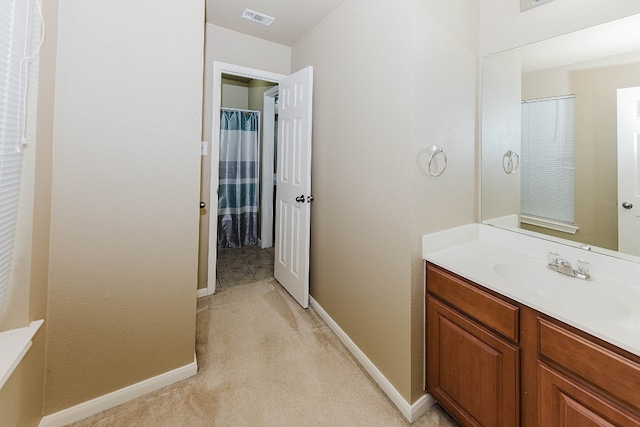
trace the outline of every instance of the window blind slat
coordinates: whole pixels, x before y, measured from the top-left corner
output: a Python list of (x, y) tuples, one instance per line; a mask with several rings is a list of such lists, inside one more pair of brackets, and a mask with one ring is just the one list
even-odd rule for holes
[(522, 138), (521, 187), (521, 210), (524, 214), (574, 224), (574, 176), (575, 154), (575, 97), (564, 97), (522, 103)]
[(24, 114), (26, 102), (28, 62), (22, 59), (28, 56), (30, 32), (30, 2), (23, 0), (3, 0), (0, 4), (0, 314), (4, 308), (6, 291), (11, 271), (20, 186), (22, 155), (16, 150), (24, 134), (25, 125)]

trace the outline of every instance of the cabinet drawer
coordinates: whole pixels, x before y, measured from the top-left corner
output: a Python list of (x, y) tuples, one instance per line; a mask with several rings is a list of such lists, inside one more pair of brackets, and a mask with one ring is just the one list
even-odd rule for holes
[(636, 408), (640, 408), (640, 364), (639, 364), (584, 337), (577, 335), (561, 326), (539, 317), (538, 321), (539, 343), (539, 351), (541, 355), (553, 361), (586, 380)]
[(519, 308), (504, 301), (446, 272), (431, 264), (427, 264), (427, 291), (438, 296), (469, 315), (513, 341), (518, 342), (519, 320)]

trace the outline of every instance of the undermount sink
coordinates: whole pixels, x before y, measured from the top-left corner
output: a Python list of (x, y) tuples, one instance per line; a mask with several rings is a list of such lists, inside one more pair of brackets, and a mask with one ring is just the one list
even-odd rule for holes
[(630, 311), (626, 305), (607, 293), (605, 282), (588, 282), (560, 274), (546, 268), (534, 267), (518, 263), (498, 262), (492, 265), (494, 273), (514, 287), (528, 294), (545, 300), (545, 302), (553, 304), (567, 312), (587, 312), (591, 316), (596, 317), (620, 319), (629, 315)]

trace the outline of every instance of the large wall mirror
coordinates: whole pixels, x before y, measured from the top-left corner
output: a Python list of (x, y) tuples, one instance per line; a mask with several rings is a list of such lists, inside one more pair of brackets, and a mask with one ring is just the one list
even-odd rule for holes
[(640, 120), (640, 14), (484, 57), (482, 61), (482, 189), (481, 205), (482, 221), (493, 225), (586, 247), (605, 253), (640, 261)]
[(520, 0), (520, 10), (523, 11), (527, 10), (534, 7), (541, 5), (548, 2), (553, 0)]

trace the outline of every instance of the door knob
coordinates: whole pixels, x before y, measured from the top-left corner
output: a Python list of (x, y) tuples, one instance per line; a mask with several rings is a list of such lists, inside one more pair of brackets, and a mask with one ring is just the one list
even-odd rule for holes
[(623, 208), (626, 209), (631, 209), (633, 208), (633, 204), (625, 202), (623, 202), (622, 205)]
[(307, 195), (307, 202), (310, 203), (314, 200), (314, 196), (313, 195), (309, 195), (308, 197)]
[(305, 197), (306, 196), (302, 195), (295, 198), (296, 202), (299, 202), (304, 203), (305, 199)]
[(206, 208), (206, 203), (202, 201), (201, 201), (199, 205), (200, 209), (202, 209)]

